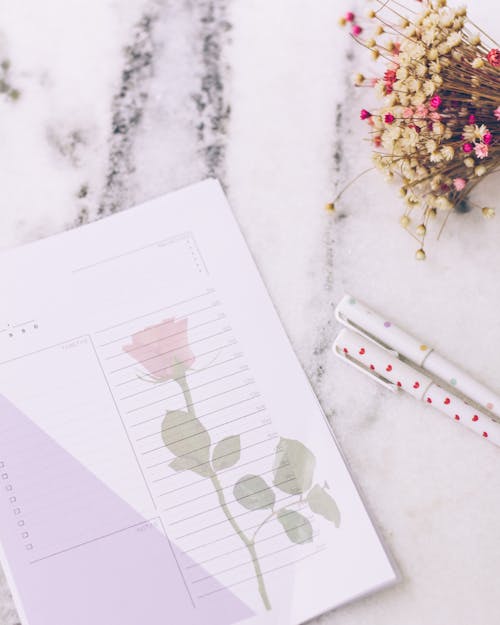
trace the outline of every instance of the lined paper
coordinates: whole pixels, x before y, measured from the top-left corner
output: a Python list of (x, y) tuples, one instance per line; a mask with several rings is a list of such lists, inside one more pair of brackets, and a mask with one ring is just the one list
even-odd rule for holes
[[(342, 459), (329, 426), (297, 362), (217, 182), (208, 181), (96, 223), (4, 254), (0, 277), (7, 296), (0, 323), (0, 398), (3, 404), (0, 447), (0, 527), (3, 557), (25, 625), (44, 625), (44, 605), (63, 622), (137, 625), (138, 604), (147, 600), (148, 625), (173, 620), (180, 625), (237, 623), (294, 625), (350, 599), (394, 582), (395, 574)], [(128, 597), (122, 608), (112, 607), (115, 586)], [(103, 606), (100, 613), (88, 615), (89, 596)]]

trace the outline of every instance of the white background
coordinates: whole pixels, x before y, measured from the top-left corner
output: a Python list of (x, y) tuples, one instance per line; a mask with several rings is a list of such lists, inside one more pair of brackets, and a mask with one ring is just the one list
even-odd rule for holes
[[(430, 236), (426, 263), (414, 262), (415, 243), (397, 225), (402, 208), (397, 192), (375, 174), (369, 174), (346, 195), (334, 218), (322, 208), (337, 188), (371, 164), (357, 110), (371, 104), (371, 96), (348, 87), (350, 75), (359, 69), (370, 72), (365, 50), (356, 48), (336, 25), (339, 14), (352, 7), (343, 0), (129, 0), (57, 0), (17, 3), (0, 0), (0, 57), (11, 60), (8, 81), (22, 93), (15, 103), (0, 94), (0, 245), (6, 247), (57, 232), (87, 218), (123, 208), (215, 173), (221, 180), (291, 340), (332, 424), (367, 502), (404, 578), (400, 585), (319, 618), (321, 625), (498, 625), (497, 581), (500, 569), (500, 543), (496, 535), (500, 513), (500, 451), (409, 398), (394, 397), (332, 358), (329, 347), (337, 329), (331, 308), (347, 290), (400, 323), (499, 391), (500, 289), (498, 282), (500, 220), (485, 221), (479, 213), (453, 217), (438, 244)], [(492, 0), (474, 0), (470, 14), (498, 40), (500, 33), (498, 12)], [(18, 623), (5, 586), (0, 599), (0, 625)], [(476, 196), (478, 203), (496, 205), (498, 180), (490, 179)]]

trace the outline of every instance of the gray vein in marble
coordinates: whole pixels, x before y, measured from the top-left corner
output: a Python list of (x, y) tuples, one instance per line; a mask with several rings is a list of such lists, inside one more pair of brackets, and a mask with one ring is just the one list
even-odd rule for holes
[[(335, 241), (338, 234), (338, 223), (348, 218), (346, 214), (342, 211), (334, 213), (326, 228), (323, 236), (325, 253), (325, 275), (323, 285), (323, 309), (326, 314), (324, 321), (319, 328), (313, 354), (315, 367), (312, 373), (312, 383), (319, 394), (326, 366), (326, 356), (333, 342), (337, 327), (333, 314), (335, 303), (338, 299), (337, 293), (341, 288), (335, 274)], [(346, 178), (351, 174), (349, 164), (344, 157), (346, 146), (346, 138), (349, 133), (348, 125), (345, 120), (347, 104), (351, 99), (353, 87), (349, 77), (351, 72), (354, 58), (352, 49), (347, 50), (344, 77), (346, 96), (343, 102), (337, 102), (335, 113), (334, 136), (332, 155), (332, 180), (340, 181), (342, 186)], [(334, 189), (334, 196), (338, 193), (339, 189)]]
[(10, 72), (10, 62), (8, 59), (4, 59), (0, 64), (0, 94), (14, 101), (20, 98), (20, 91), (16, 87), (12, 85), (11, 81)]
[(9, 588), (3, 572), (0, 569), (0, 625), (21, 625), (17, 612), (14, 606), (12, 595)]
[(47, 130), (47, 139), (52, 146), (58, 153), (59, 155), (68, 160), (72, 166), (77, 167), (81, 162), (81, 156), (82, 148), (87, 142), (85, 134), (81, 129), (76, 129), (65, 135), (61, 135), (55, 127), (49, 127)]
[(115, 212), (128, 204), (128, 177), (134, 170), (133, 146), (135, 134), (142, 118), (144, 106), (148, 96), (148, 83), (153, 73), (154, 46), (153, 41), (153, 28), (157, 17), (153, 11), (147, 10), (134, 28), (131, 43), (124, 49), (125, 63), (122, 73), (120, 87), (113, 99), (113, 112), (108, 164), (105, 186), (99, 203), (98, 214), (102, 215)]
[(225, 158), (227, 125), (230, 115), (230, 108), (225, 91), (226, 81), (223, 50), (228, 41), (227, 34), (231, 28), (231, 24), (227, 21), (227, 11), (226, 2), (210, 0), (199, 3), (201, 29), (200, 34), (203, 70), (201, 78), (199, 91), (192, 96), (200, 118), (197, 128), (198, 139), (202, 147), (207, 176), (215, 176), (224, 182), (225, 174)]
[[(162, 89), (157, 82), (164, 79), (163, 70), (158, 64), (180, 63), (186, 59), (162, 55), (165, 48), (165, 37), (177, 37), (164, 26), (177, 24), (177, 15), (182, 12), (191, 19), (194, 54), (185, 77), (193, 82), (188, 96), (194, 109), (193, 146), (192, 163), (198, 161), (201, 167), (196, 177), (216, 176), (224, 184), (227, 128), (230, 112), (227, 89), (229, 70), (224, 57), (224, 49), (228, 45), (231, 26), (227, 18), (226, 1), (208, 0), (193, 3), (189, 0), (180, 7), (176, 4), (159, 0), (148, 4), (141, 19), (135, 26), (130, 43), (124, 50), (124, 64), (119, 88), (112, 101), (112, 126), (110, 130), (108, 163), (104, 186), (97, 200), (97, 216), (114, 213), (145, 198), (135, 196), (134, 191), (138, 183), (136, 171), (138, 159), (141, 155), (136, 148), (137, 135), (148, 131), (148, 125), (144, 123), (149, 100)], [(179, 86), (167, 84), (166, 88), (170, 91), (169, 109), (165, 111), (164, 123), (170, 124), (169, 116), (182, 104), (183, 92), (179, 88), (179, 97), (172, 96)], [(91, 212), (82, 201), (76, 223), (80, 224), (88, 222)], [(81, 201), (97, 192), (84, 182), (76, 194)], [(167, 175), (161, 193), (172, 190)]]

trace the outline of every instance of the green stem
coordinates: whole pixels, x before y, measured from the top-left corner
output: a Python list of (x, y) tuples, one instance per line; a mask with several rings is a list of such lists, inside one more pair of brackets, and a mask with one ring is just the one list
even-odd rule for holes
[(251, 557), (258, 585), (259, 593), (266, 609), (270, 610), (271, 606), (265, 585), (262, 572), (256, 551), (254, 539), (250, 540), (241, 529), (236, 521), (233, 517), (226, 503), (222, 487), (217, 474), (214, 473), (211, 478), (213, 485), (218, 497), (220, 506), (236, 534), (238, 535), (247, 548)]
[[(277, 516), (277, 511), (272, 511), (262, 522), (256, 529), (251, 540), (255, 542), (257, 535), (267, 522), (268, 522), (276, 516)], [(288, 507), (303, 503), (304, 501), (302, 494), (298, 500), (290, 502), (287, 506)]]
[[(219, 502), (221, 508), (234, 531), (240, 538), (247, 548), (252, 560), (253, 565), (258, 585), (259, 593), (266, 609), (270, 610), (271, 606), (265, 585), (261, 568), (255, 546), (255, 534), (252, 540), (249, 539), (239, 526), (237, 522), (232, 515), (226, 502), (222, 486), (216, 473), (212, 469), (210, 478), (216, 492)], [(192, 397), (185, 374), (179, 376), (177, 380), (182, 390), (188, 412), (191, 418), (196, 418), (195, 410), (192, 405), (193, 404)]]
[(195, 412), (193, 406), (192, 396), (187, 381), (186, 376), (184, 371), (184, 375), (178, 377), (177, 380), (180, 386), (183, 393), (188, 413), (192, 418), (196, 418)]
[(258, 584), (258, 589), (266, 610), (271, 610), (271, 606), (270, 602), (265, 585), (263, 576), (255, 547), (255, 543), (252, 541), (248, 547), (249, 552), (251, 556)]
[(256, 529), (253, 535), (252, 540), (254, 543), (258, 533), (266, 523), (270, 520), (276, 515), (276, 514), (275, 510), (268, 515)]

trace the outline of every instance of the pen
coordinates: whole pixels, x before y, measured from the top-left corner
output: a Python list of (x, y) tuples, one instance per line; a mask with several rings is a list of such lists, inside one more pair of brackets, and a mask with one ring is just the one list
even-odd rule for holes
[(500, 397), (460, 368), (450, 362), (425, 343), (415, 338), (350, 295), (345, 295), (335, 310), (336, 317), (341, 323), (374, 340), (387, 348), (392, 349), (405, 358), (452, 387), (457, 391), (500, 419)]
[(432, 379), (399, 359), (395, 353), (380, 346), (362, 335), (343, 328), (337, 337), (333, 345), (334, 353), (373, 378), (394, 392), (404, 391), (421, 401), (434, 407), (454, 421), (463, 425), (477, 434), (500, 447), (500, 425), (482, 412), (476, 409), (449, 391), (436, 384)]

